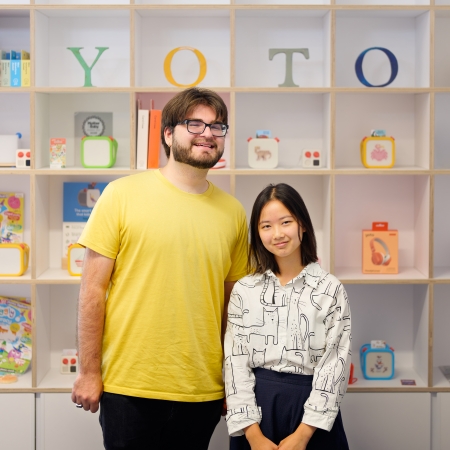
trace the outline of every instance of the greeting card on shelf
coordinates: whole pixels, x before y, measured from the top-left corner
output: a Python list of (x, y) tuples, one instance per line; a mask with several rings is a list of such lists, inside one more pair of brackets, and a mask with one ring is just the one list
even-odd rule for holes
[(50, 169), (60, 169), (66, 167), (66, 138), (50, 138)]
[(24, 219), (24, 193), (0, 192), (0, 243), (23, 243)]
[(69, 248), (72, 244), (76, 244), (89, 218), (93, 208), (98, 200), (101, 194), (108, 183), (102, 183), (64, 182), (63, 189), (63, 216), (62, 269), (68, 269), (68, 252)]

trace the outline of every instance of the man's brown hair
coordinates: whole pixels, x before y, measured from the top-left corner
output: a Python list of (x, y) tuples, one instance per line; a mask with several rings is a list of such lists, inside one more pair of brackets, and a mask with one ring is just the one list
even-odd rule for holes
[(165, 143), (164, 132), (167, 128), (172, 132), (176, 125), (186, 119), (189, 113), (195, 108), (200, 105), (210, 106), (215, 111), (216, 115), (215, 121), (226, 124), (228, 124), (228, 113), (227, 108), (222, 98), (215, 92), (209, 89), (193, 87), (185, 90), (174, 96), (165, 106), (162, 112), (161, 135), (162, 142), (168, 159), (170, 155), (170, 147)]

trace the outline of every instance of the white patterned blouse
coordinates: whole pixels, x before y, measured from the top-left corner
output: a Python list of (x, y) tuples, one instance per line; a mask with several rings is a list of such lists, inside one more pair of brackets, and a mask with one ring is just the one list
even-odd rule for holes
[(311, 394), (305, 404), (302, 422), (329, 431), (332, 427), (348, 384), (351, 353), (351, 324), (349, 302), (344, 288), (337, 278), (323, 270), (318, 263), (311, 263), (283, 287), (271, 270), (263, 274), (247, 276), (238, 281), (233, 288), (228, 309), (228, 321), (225, 339), (225, 385), (227, 405), (227, 425), (230, 436), (240, 436), (248, 425), (261, 422), (262, 413), (256, 402), (254, 392), (255, 377), (252, 369), (259, 367), (280, 372), (314, 375)]

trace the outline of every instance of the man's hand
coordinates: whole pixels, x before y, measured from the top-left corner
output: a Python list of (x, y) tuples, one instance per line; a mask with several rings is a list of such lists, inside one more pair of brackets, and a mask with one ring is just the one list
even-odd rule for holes
[(83, 409), (86, 411), (90, 411), (93, 413), (97, 412), (99, 408), (99, 403), (103, 390), (102, 377), (100, 373), (96, 374), (83, 374), (79, 373), (73, 386), (71, 399), (74, 403), (83, 405)]

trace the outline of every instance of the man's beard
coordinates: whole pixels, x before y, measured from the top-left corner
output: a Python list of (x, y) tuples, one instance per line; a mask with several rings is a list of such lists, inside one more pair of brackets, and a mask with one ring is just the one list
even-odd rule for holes
[[(207, 141), (203, 139), (196, 140), (194, 139), (189, 147), (184, 147), (176, 140), (174, 135), (171, 150), (175, 161), (186, 164), (199, 169), (210, 169), (217, 163), (224, 153), (224, 148), (220, 151), (216, 143)], [(196, 158), (193, 156), (192, 147), (197, 142), (201, 142), (213, 145), (214, 153), (206, 152)]]

